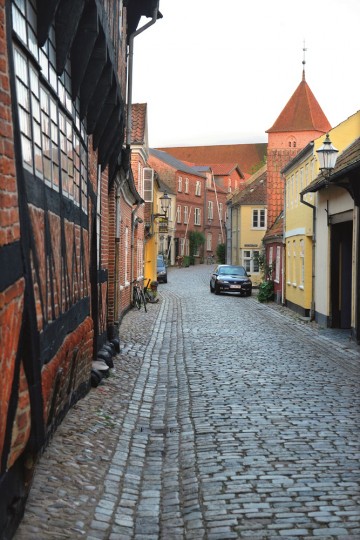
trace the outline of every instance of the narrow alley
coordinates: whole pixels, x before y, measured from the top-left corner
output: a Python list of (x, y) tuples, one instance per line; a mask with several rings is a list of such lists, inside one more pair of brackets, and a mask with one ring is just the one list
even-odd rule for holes
[(160, 303), (148, 306), (148, 312), (133, 310), (124, 317), (120, 330), (121, 352), (114, 359), (115, 366), (110, 377), (94, 389), (69, 412), (39, 462), (23, 520), (15, 536), (16, 540), (84, 539), (123, 540), (231, 539), (360, 538), (360, 440), (359, 349), (337, 334), (324, 331), (279, 307), (259, 304), (254, 290), (251, 298), (241, 298), (237, 295), (212, 295), (209, 290), (210, 265), (169, 270), (168, 283), (159, 286)]

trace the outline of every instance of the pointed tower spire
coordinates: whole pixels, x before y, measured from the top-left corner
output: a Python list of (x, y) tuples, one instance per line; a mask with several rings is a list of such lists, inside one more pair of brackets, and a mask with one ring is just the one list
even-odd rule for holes
[(302, 81), (305, 81), (305, 68), (306, 60), (305, 56), (307, 49), (305, 46), (305, 40), (304, 38), (303, 45), (303, 60), (302, 62), (303, 66), (302, 77)]

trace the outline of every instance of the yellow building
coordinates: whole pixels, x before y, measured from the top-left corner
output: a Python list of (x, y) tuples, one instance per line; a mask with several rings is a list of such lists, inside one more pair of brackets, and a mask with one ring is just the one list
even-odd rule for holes
[[(359, 255), (360, 235), (360, 179), (359, 175), (360, 159), (360, 110), (328, 132), (334, 147), (339, 151), (335, 167), (328, 178), (321, 173), (303, 192), (303, 197), (314, 196), (315, 202), (314, 261), (314, 282), (313, 299), (315, 320), (322, 326), (351, 330), (353, 336), (360, 342), (360, 259)], [(314, 154), (324, 142), (325, 136), (314, 141)]]
[[(297, 156), (284, 167), (282, 171), (285, 181), (285, 234), (285, 293), (286, 305), (295, 311), (305, 316), (315, 317), (315, 312), (317, 308), (315, 304), (315, 276), (322, 275), (325, 280), (324, 269), (320, 270), (325, 260), (320, 254), (321, 249), (328, 249), (315, 236), (314, 226), (317, 220), (322, 219), (329, 210), (325, 205), (321, 215), (317, 212), (318, 196), (307, 187), (312, 184), (319, 174), (319, 166), (316, 152), (323, 143), (325, 136), (321, 136), (308, 144)], [(360, 122), (360, 111), (347, 120), (329, 131), (333, 145), (341, 151), (349, 145), (359, 134)], [(318, 249), (319, 256), (316, 264), (314, 253), (315, 249)], [(321, 301), (318, 297), (317, 304)]]
[(256, 173), (232, 195), (228, 202), (228, 211), (230, 219), (231, 233), (231, 263), (244, 266), (251, 277), (254, 286), (258, 285), (261, 281), (262, 277), (259, 266), (259, 256), (262, 250), (262, 240), (266, 231), (267, 225), (266, 186), (266, 165)]
[(316, 158), (314, 154), (314, 142), (310, 142), (282, 171), (285, 181), (284, 228), (285, 256), (285, 297), (287, 306), (304, 316), (310, 316), (312, 308), (313, 272), (313, 260), (312, 251), (313, 247), (314, 201), (314, 196), (310, 194), (305, 196), (302, 201), (299, 193), (314, 180), (318, 171)]

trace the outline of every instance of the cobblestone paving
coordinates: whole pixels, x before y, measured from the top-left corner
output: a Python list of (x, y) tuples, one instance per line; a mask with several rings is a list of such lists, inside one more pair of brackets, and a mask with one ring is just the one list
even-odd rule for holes
[(314, 538), (331, 539), (360, 539), (360, 444), (359, 349), (337, 332), (324, 332), (279, 306), (262, 305), (255, 299), (226, 295), (216, 296), (209, 293), (209, 266), (202, 265), (186, 269), (169, 269), (169, 284), (159, 286), (161, 302), (148, 307), (149, 312), (130, 311), (121, 325), (122, 346), (111, 377), (75, 406), (59, 428), (39, 463), (23, 521), (15, 536), (16, 540), (43, 539), (163, 540), (192, 539), (223, 540), (235, 538), (272, 539)]

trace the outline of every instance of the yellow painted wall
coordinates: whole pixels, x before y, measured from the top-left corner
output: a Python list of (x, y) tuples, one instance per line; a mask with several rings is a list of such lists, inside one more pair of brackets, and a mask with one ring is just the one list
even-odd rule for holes
[[(312, 272), (313, 260), (312, 245), (313, 223), (313, 210), (300, 202), (300, 192), (318, 176), (319, 169), (316, 151), (324, 142), (324, 135), (314, 141), (313, 151), (286, 173), (285, 178), (286, 191), (285, 202), (285, 237), (286, 249), (285, 266), (286, 300), (291, 302), (305, 309), (310, 309), (312, 294)], [(359, 136), (360, 130), (360, 110), (330, 131), (330, 138), (334, 146), (341, 152)], [(304, 264), (305, 270), (304, 286), (299, 285), (299, 278), (301, 271), (300, 240), (304, 240), (305, 252)], [(289, 263), (288, 246), (289, 241), (296, 246), (296, 256), (291, 255)], [(311, 204), (316, 205), (316, 196), (311, 193), (305, 195), (304, 199)]]
[[(252, 226), (253, 209), (266, 209), (266, 206), (262, 205), (242, 205), (240, 215), (240, 243), (238, 251), (249, 250), (254, 251), (254, 250), (262, 252), (262, 240), (266, 232), (266, 227), (263, 229), (254, 229)], [(251, 279), (254, 286), (259, 285), (262, 280), (261, 272), (250, 271)], [(239, 264), (243, 265), (242, 255)]]

